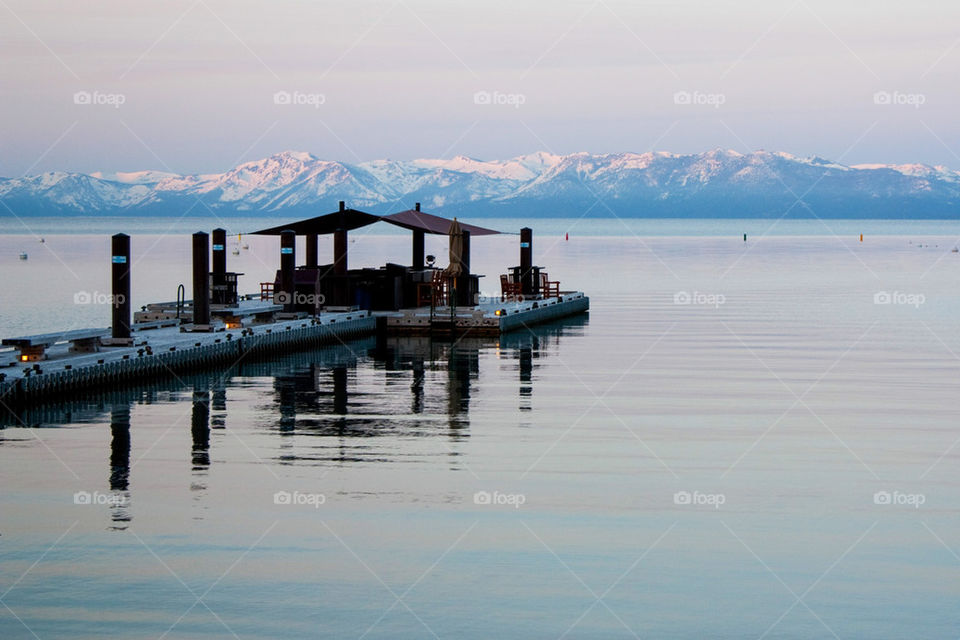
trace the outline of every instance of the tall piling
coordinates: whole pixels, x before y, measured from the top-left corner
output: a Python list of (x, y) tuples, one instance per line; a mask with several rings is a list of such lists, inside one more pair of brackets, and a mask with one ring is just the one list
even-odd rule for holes
[(318, 249), (318, 234), (313, 233), (305, 235), (305, 266), (311, 268), (315, 268), (319, 266)]
[(119, 344), (129, 344), (131, 340), (131, 317), (130, 236), (121, 233), (112, 236), (112, 306), (112, 342)]
[(532, 239), (533, 233), (532, 229), (528, 227), (523, 227), (520, 232), (520, 261), (521, 283), (521, 291), (524, 296), (531, 296), (534, 292), (534, 280), (532, 254)]
[[(425, 234), (423, 230), (413, 230), (412, 255), (412, 268), (416, 270), (422, 270), (424, 267), (425, 241)], [(418, 213), (421, 209), (421, 205), (418, 201), (415, 205), (415, 209)]]
[(275, 297), (276, 302), (284, 305), (284, 311), (292, 313), (295, 309), (294, 299), (295, 295), (295, 277), (296, 256), (295, 252), (296, 236), (294, 230), (283, 230), (281, 234), (280, 264), (281, 276), (281, 290)]
[(209, 244), (209, 235), (204, 232), (195, 232), (193, 236), (192, 254), (193, 264), (193, 323), (195, 327), (202, 328), (210, 327), (210, 304), (209, 275), (210, 267)]
[(212, 231), (212, 278), (214, 287), (222, 287), (226, 285), (226, 253), (225, 249), (226, 241), (226, 231), (220, 227)]
[(471, 291), (470, 262), (470, 232), (464, 229), (461, 233), (461, 273), (459, 277), (458, 288), (458, 297), (457, 304), (461, 306), (472, 306), (476, 304), (474, 297), (475, 292)]

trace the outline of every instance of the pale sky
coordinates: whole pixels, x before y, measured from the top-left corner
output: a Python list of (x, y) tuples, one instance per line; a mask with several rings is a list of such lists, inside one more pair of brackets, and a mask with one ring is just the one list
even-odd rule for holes
[(186, 173), (223, 171), (239, 163), (291, 148), (342, 161), (466, 155), (483, 159), (505, 158), (541, 150), (557, 153), (663, 150), (686, 153), (721, 147), (745, 152), (759, 148), (826, 157), (850, 164), (869, 162), (922, 162), (959, 168), (960, 3), (821, 0), (707, 1), (524, 0), (475, 2), (409, 0), (316, 2), (307, 0), (178, 0), (165, 2), (0, 0), (0, 175), (8, 177), (51, 170), (102, 171), (153, 169)]

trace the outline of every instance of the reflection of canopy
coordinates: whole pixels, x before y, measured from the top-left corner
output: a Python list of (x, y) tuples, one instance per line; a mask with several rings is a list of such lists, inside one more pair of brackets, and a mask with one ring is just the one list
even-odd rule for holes
[(346, 209), (341, 211), (265, 229), (253, 232), (258, 235), (279, 235), (285, 230), (292, 230), (298, 235), (316, 234), (321, 235), (331, 234), (340, 229), (348, 231), (363, 227), (381, 220), (381, 217), (353, 209)]
[[(446, 235), (453, 220), (415, 210), (409, 210), (384, 216), (375, 215), (353, 209), (345, 210), (252, 232), (258, 235), (278, 235), (285, 230), (292, 230), (298, 235), (316, 234), (321, 235), (331, 234), (340, 229), (349, 231), (381, 221), (414, 231), (420, 231), (431, 234)], [(471, 236), (499, 234), (499, 231), (468, 224), (461, 223), (462, 229), (470, 232)]]

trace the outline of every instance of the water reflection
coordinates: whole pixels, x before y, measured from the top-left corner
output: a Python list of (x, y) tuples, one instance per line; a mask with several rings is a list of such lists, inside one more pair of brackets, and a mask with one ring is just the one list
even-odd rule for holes
[[(111, 506), (110, 529), (125, 529), (131, 521), (131, 414), (135, 424), (140, 413), (132, 407), (191, 403), (190, 488), (202, 519), (210, 475), (212, 431), (227, 429), (229, 416), (236, 415), (234, 428), (260, 438), (255, 456), (269, 463), (317, 465), (398, 462), (425, 455), (417, 439), (443, 437), (442, 455), (455, 461), (469, 441), (471, 402), (475, 402), (481, 377), (498, 384), (513, 371), (517, 382), (520, 408), (530, 412), (535, 392), (537, 361), (558, 353), (564, 336), (581, 334), (587, 317), (578, 317), (495, 338), (475, 338), (468, 336), (454, 342), (433, 340), (428, 337), (361, 340), (311, 351), (239, 364), (231, 369), (157, 381), (33, 407), (0, 416), (0, 429), (21, 426), (42, 427), (73, 423), (102, 423), (107, 412), (111, 431), (109, 488), (118, 498)], [(269, 439), (271, 432), (281, 437)]]
[(131, 408), (129, 403), (113, 405), (110, 414), (111, 441), (109, 486), (114, 498), (110, 504), (112, 525), (111, 529), (122, 530), (126, 528), (131, 519), (129, 486), (131, 439), (130, 430)]

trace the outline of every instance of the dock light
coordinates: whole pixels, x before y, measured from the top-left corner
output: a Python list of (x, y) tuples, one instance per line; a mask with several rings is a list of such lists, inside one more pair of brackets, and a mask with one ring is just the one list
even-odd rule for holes
[(504, 309), (498, 309), (495, 311), (495, 315), (497, 316), (501, 316), (506, 315), (506, 310)]
[(27, 355), (22, 355), (21, 354), (20, 359), (22, 362), (26, 362), (29, 360), (29, 356)]

